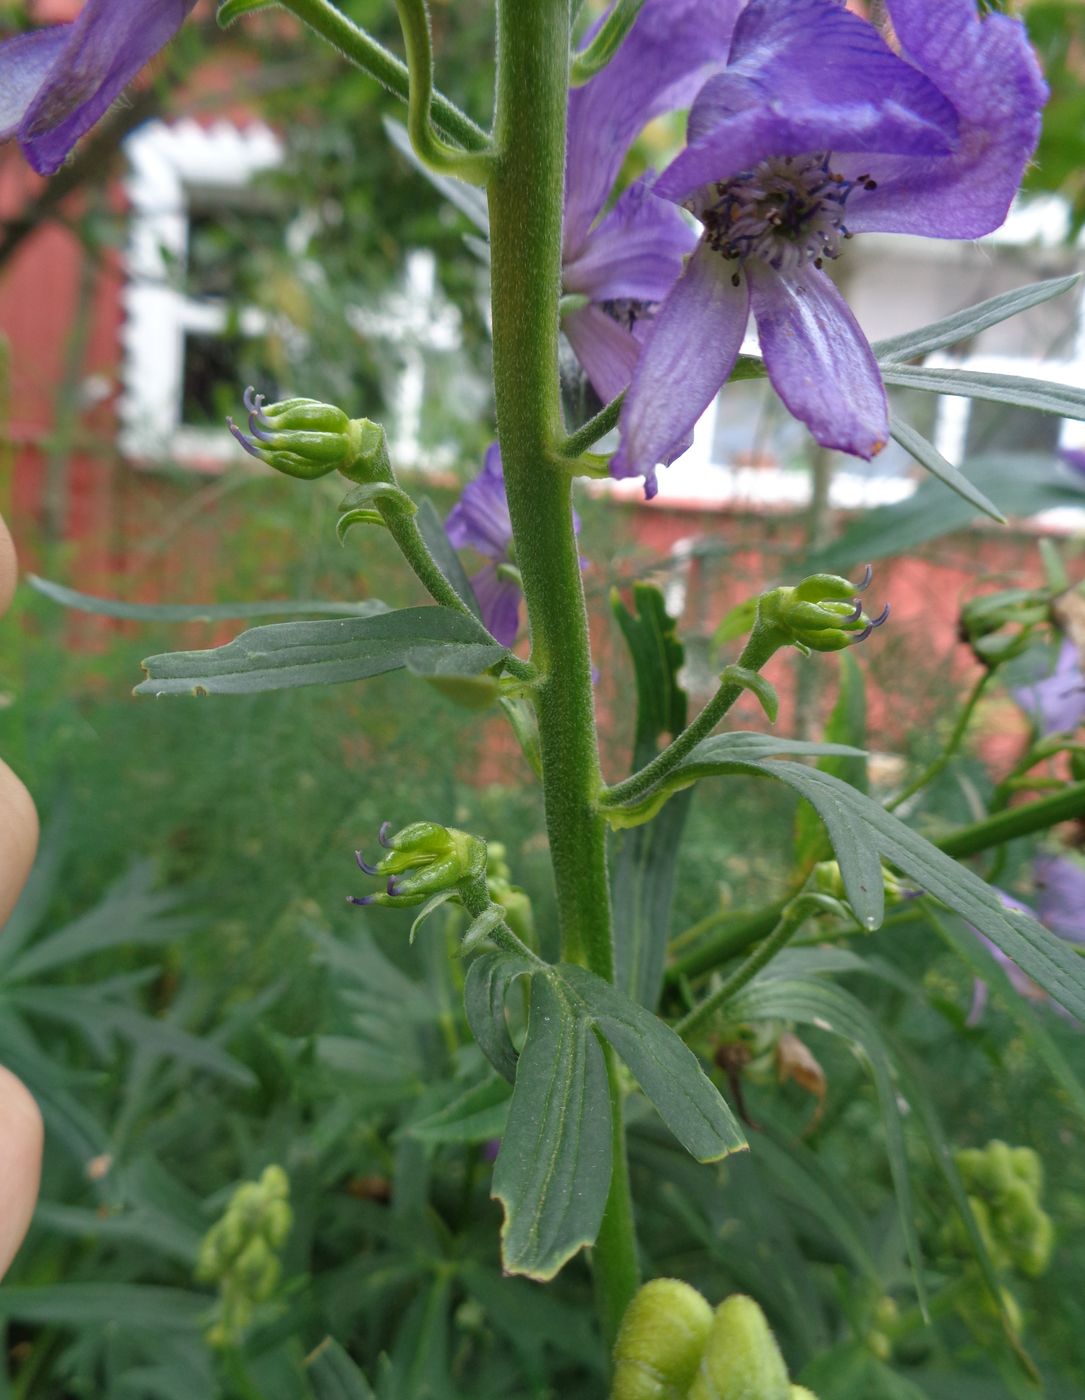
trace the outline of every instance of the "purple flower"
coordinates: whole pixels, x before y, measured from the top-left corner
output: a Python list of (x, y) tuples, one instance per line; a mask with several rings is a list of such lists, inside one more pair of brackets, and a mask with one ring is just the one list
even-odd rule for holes
[(651, 316), (679, 276), (697, 238), (675, 205), (654, 196), (650, 177), (643, 177), (626, 190), (602, 220), (596, 223), (634, 139), (652, 117), (688, 105), (710, 71), (724, 61), (741, 0), (648, 0), (614, 58), (595, 78), (570, 94), (563, 257), (564, 292), (587, 300), (563, 317), (563, 329), (597, 394), (606, 402), (627, 388)]
[(869, 459), (883, 447), (888, 433), (887, 403), (878, 368), (863, 333), (823, 267), (856, 231), (877, 230), (969, 239), (989, 232), (1003, 220), (1036, 143), (1046, 88), (1020, 22), (995, 13), (981, 19), (974, 0), (886, 0), (899, 52), (871, 25), (833, 0), (750, 0), (738, 18), (726, 67), (706, 82), (690, 111), (687, 147), (655, 182), (654, 193), (687, 207), (704, 225), (696, 251), (656, 316), (636, 368), (621, 420), (622, 442), (611, 469), (618, 476), (644, 475), (647, 495), (655, 494), (654, 468), (690, 430), (729, 375), (753, 313), (768, 375), (786, 405), (820, 444)]
[[(514, 561), (513, 533), (507, 500), (499, 445), (495, 441), (487, 448), (482, 472), (465, 486), (460, 499), (446, 518), (445, 532), (455, 548), (470, 548), (492, 561), (471, 577), (485, 625), (496, 640), (506, 647), (515, 642), (519, 626), (519, 607), (522, 591)], [(579, 534), (580, 520), (574, 511), (574, 529)]]
[[(1036, 908), (1032, 908), (1001, 890), (996, 890), (1004, 907), (1037, 918), (1054, 936), (1085, 945), (1085, 868), (1067, 856), (1042, 856), (1035, 859), (1034, 870), (1037, 889)], [(977, 929), (972, 930), (1003, 969), (1017, 993), (1034, 1002), (1047, 1002), (1047, 994), (1008, 957)], [(986, 1007), (988, 992), (986, 983), (977, 978), (973, 984), (973, 994), (967, 1024), (978, 1024)], [(1052, 1008), (1061, 1015), (1070, 1016), (1055, 1003)]]
[(1029, 685), (1015, 688), (1012, 692), (1015, 701), (1032, 719), (1042, 737), (1057, 733), (1073, 732), (1085, 721), (1085, 676), (1078, 647), (1069, 637), (1062, 642), (1054, 671), (1049, 675)]
[(493, 561), (471, 577), (471, 581), (478, 599), (484, 623), (496, 640), (507, 647), (513, 645), (518, 631), (521, 589), (512, 566), (513, 532), (508, 508), (499, 445), (495, 442), (487, 449), (482, 472), (465, 486), (460, 499), (448, 516), (445, 528), (450, 542), (457, 548), (469, 547)]
[(50, 175), (60, 167), (80, 137), (89, 130), (148, 61), (175, 35), (196, 0), (88, 0), (76, 21), (20, 35), (0, 44), (0, 140), (17, 138), (30, 165), (42, 175)]
[(1059, 937), (1078, 944), (1085, 944), (1085, 866), (1068, 856), (1041, 856), (1035, 861), (1034, 870), (1037, 887), (1037, 911), (1040, 921)]

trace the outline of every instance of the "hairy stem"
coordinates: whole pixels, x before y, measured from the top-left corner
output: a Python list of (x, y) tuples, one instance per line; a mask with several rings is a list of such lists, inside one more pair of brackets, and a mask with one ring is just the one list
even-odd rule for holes
[[(495, 164), (488, 188), (491, 241), (494, 384), (504, 474), (538, 677), (530, 689), (538, 720), (546, 820), (556, 887), (562, 956), (612, 981), (614, 968), (604, 822), (595, 805), (601, 782), (596, 733), (587, 618), (573, 521), (570, 475), (555, 466), (555, 449), (562, 432), (557, 364), (570, 21), (568, 0), (499, 0)], [(602, 1232), (592, 1255), (605, 1331), (636, 1290), (635, 1244), (618, 1086), (611, 1076), (616, 1131), (613, 1172)]]
[[(383, 86), (407, 103), (410, 95), (410, 74), (406, 65), (326, 0), (279, 0), (282, 5), (342, 53), (351, 62), (377, 80)], [(468, 151), (483, 151), (489, 146), (489, 138), (466, 114), (438, 92), (432, 96), (432, 114), (435, 123), (448, 137), (459, 143)]]
[(789, 942), (802, 925), (813, 915), (824, 911), (826, 904), (823, 898), (816, 895), (800, 895), (786, 905), (775, 927), (766, 939), (757, 945), (744, 960), (713, 993), (691, 1010), (674, 1028), (677, 1034), (687, 1039), (700, 1028), (779, 953)]
[(410, 81), (408, 101), (408, 134), (416, 154), (430, 168), (483, 186), (486, 182), (490, 167), (489, 153), (466, 151), (449, 145), (435, 133), (431, 119), (434, 100), (432, 44), (429, 15), (425, 0), (396, 0), (406, 51)]
[[(700, 741), (709, 736), (746, 688), (738, 682), (725, 680), (721, 687), (691, 724), (651, 762), (625, 780), (605, 789), (600, 798), (602, 808), (612, 808), (633, 802), (661, 782)], [(755, 627), (740, 656), (738, 666), (747, 671), (759, 672), (785, 640), (774, 628), (765, 627), (759, 623)]]

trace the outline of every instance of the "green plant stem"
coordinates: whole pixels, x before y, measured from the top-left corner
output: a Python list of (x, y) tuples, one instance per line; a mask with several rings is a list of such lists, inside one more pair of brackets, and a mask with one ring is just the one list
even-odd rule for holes
[[(646, 766), (623, 781), (605, 789), (600, 796), (600, 806), (605, 809), (633, 803), (662, 781), (673, 769), (699, 742), (710, 735), (720, 721), (748, 687), (734, 681), (725, 681), (692, 723)], [(742, 669), (758, 673), (784, 642), (777, 630), (758, 623), (749, 637), (737, 664)]]
[(562, 458), (573, 462), (609, 432), (616, 428), (625, 395), (624, 391), (606, 405), (580, 428), (559, 443), (557, 449), (558, 455)]
[[(944, 853), (958, 859), (976, 855), (1014, 839), (1043, 831), (1060, 822), (1085, 817), (1085, 781), (1064, 788), (1061, 792), (998, 813), (939, 838), (933, 844)], [(721, 914), (711, 920), (724, 924), (717, 935), (675, 961), (667, 970), (665, 976), (668, 985), (674, 986), (686, 979), (706, 974), (722, 963), (740, 955), (772, 932), (782, 915), (787, 901), (780, 901), (759, 910)]]
[(413, 148), (420, 159), (431, 169), (452, 175), (474, 184), (485, 185), (492, 163), (492, 153), (467, 151), (444, 142), (434, 131), (431, 116), (434, 99), (431, 28), (426, 0), (396, 0), (405, 46), (410, 77), (407, 128)]
[[(488, 186), (491, 252), (494, 385), (506, 490), (530, 624), (533, 660), (539, 674), (530, 691), (538, 719), (545, 811), (556, 889), (562, 957), (613, 981), (614, 968), (604, 820), (594, 806), (601, 784), (596, 732), (587, 617), (573, 520), (570, 477), (555, 466), (555, 446), (562, 432), (557, 364), (570, 18), (568, 0), (499, 0), (495, 167)], [(620, 1136), (602, 1230), (592, 1255), (604, 1332), (632, 1297), (637, 1281), (632, 1208), (621, 1127), (621, 1097), (612, 1077), (612, 1109)]]
[[(410, 74), (406, 65), (356, 25), (327, 0), (279, 0), (282, 5), (339, 51), (356, 66), (366, 72), (392, 93), (408, 103), (410, 94)], [(468, 116), (441, 94), (434, 92), (432, 99), (432, 114), (438, 129), (469, 151), (479, 152), (488, 149), (489, 137)]]
[(941, 838), (934, 843), (945, 853), (959, 859), (977, 854), (1014, 839), (1047, 829), (1055, 824), (1085, 816), (1085, 781), (1064, 788), (1060, 793), (1002, 811)]
[(755, 946), (749, 955), (713, 993), (695, 1007), (675, 1025), (674, 1029), (682, 1038), (687, 1039), (696, 1032), (787, 945), (798, 930), (812, 915), (824, 910), (824, 901), (816, 895), (799, 895), (785, 906), (779, 919), (769, 936)]
[(573, 56), (570, 77), (570, 86), (576, 87), (584, 85), (610, 62), (635, 22), (644, 4), (644, 0), (617, 0), (597, 30), (590, 43)]
[(932, 782), (947, 766), (952, 758), (959, 750), (977, 706), (991, 678), (993, 673), (985, 670), (977, 680), (960, 712), (949, 739), (942, 753), (933, 761), (908, 785), (885, 804), (887, 811), (894, 811), (909, 798)]

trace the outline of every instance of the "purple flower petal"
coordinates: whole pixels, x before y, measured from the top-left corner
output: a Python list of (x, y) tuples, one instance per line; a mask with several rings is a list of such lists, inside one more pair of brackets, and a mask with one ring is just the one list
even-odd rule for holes
[(68, 40), (72, 26), (67, 24), (15, 36), (0, 45), (0, 141), (9, 139), (16, 134), (26, 113)]
[(587, 235), (576, 258), (563, 264), (563, 286), (569, 292), (586, 294), (595, 302), (624, 299), (652, 302), (662, 301), (682, 272), (684, 261), (696, 245), (697, 236), (671, 202), (660, 199), (652, 193), (650, 181), (642, 179), (628, 187), (601, 223)]
[(1016, 703), (1030, 716), (1043, 738), (1051, 734), (1073, 732), (1085, 721), (1085, 679), (1080, 651), (1071, 638), (1065, 638), (1061, 646), (1054, 672), (1030, 685), (1014, 688), (1012, 692)]
[(641, 344), (633, 332), (621, 325), (598, 306), (589, 305), (569, 314), (563, 319), (562, 327), (595, 392), (603, 402), (608, 402), (628, 387), (640, 354)]
[(1085, 867), (1068, 856), (1043, 856), (1035, 861), (1034, 870), (1037, 886), (1037, 914), (1042, 923), (1059, 937), (1078, 944), (1085, 944)]
[(565, 250), (571, 259), (580, 253), (583, 240), (607, 198), (633, 139), (655, 115), (688, 105), (713, 66), (725, 60), (741, 0), (647, 0), (634, 25), (612, 60), (596, 77), (570, 94), (565, 223)]
[[(100, 118), (125, 87), (178, 30), (194, 4), (194, 0), (88, 0), (78, 18), (65, 29), (67, 37), (26, 109), (18, 130), (19, 141), (30, 164), (42, 175), (52, 174), (62, 164), (79, 138)], [(38, 71), (43, 48), (24, 45), (16, 52), (16, 65), (27, 57)]]
[(522, 591), (513, 580), (500, 576), (496, 563), (486, 566), (472, 577), (471, 581), (480, 606), (483, 622), (493, 637), (503, 646), (510, 647), (514, 644), (519, 628), (519, 609)]
[(849, 229), (910, 233), (949, 238), (978, 238), (1002, 224), (1039, 136), (1040, 111), (1048, 92), (1021, 22), (997, 13), (980, 18), (973, 0), (889, 0), (889, 12), (905, 56), (930, 76), (958, 110), (960, 142), (955, 153), (935, 163), (919, 159), (891, 159), (863, 163), (877, 181), (877, 190), (858, 194), (849, 209)]
[(763, 355), (772, 384), (791, 413), (806, 424), (819, 444), (869, 460), (885, 446), (888, 436), (888, 408), (883, 384), (871, 348), (841, 294), (826, 274), (807, 264), (783, 275), (764, 263), (750, 258), (745, 267)]
[(749, 294), (746, 279), (731, 280), (733, 268), (702, 242), (657, 316), (643, 348), (621, 415), (622, 444), (611, 465), (612, 474), (621, 477), (644, 475), (648, 494), (654, 494), (655, 465), (677, 456), (677, 445), (689, 438), (695, 424), (730, 373), (741, 346), (749, 314)]
[(512, 530), (504, 484), (499, 446), (495, 441), (487, 450), (482, 471), (465, 486), (460, 500), (453, 508), (446, 521), (445, 529), (450, 542), (457, 548), (469, 547), (496, 561), (506, 561), (512, 539)]
[(727, 70), (707, 81), (690, 112), (689, 145), (663, 173), (656, 185), (657, 194), (680, 201), (702, 186), (730, 178), (773, 156), (798, 156), (818, 151), (883, 152), (929, 157), (953, 150), (957, 132), (956, 109), (922, 73), (895, 55), (872, 26), (831, 0), (751, 0), (738, 22)]

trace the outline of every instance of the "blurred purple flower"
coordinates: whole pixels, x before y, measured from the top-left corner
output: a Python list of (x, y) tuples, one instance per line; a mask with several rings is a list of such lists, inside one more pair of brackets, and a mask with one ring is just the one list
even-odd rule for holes
[(486, 451), (482, 472), (465, 486), (460, 499), (447, 517), (445, 528), (449, 540), (457, 548), (469, 547), (492, 561), (470, 578), (482, 612), (483, 622), (497, 641), (506, 646), (512, 646), (518, 631), (521, 587), (509, 570), (512, 560), (513, 533), (505, 489), (499, 445), (494, 441)]
[(1085, 449), (1063, 449), (1059, 454), (1060, 458), (1074, 471), (1080, 475), (1085, 475)]
[(563, 289), (588, 301), (563, 316), (563, 329), (597, 394), (606, 402), (627, 388), (649, 320), (682, 271), (685, 260), (697, 238), (675, 205), (653, 195), (650, 175), (631, 185), (600, 222), (596, 223), (634, 139), (653, 117), (688, 105), (712, 68), (724, 62), (741, 0), (648, 0), (614, 58), (596, 77), (570, 93), (563, 248)]
[(1037, 913), (1041, 922), (1061, 938), (1079, 944), (1085, 944), (1085, 867), (1069, 856), (1041, 856), (1035, 861), (1034, 870), (1037, 887)]
[(1012, 693), (1016, 702), (1032, 720), (1042, 737), (1057, 733), (1073, 732), (1085, 721), (1085, 681), (1079, 648), (1070, 638), (1065, 638), (1060, 648), (1054, 671), (1048, 676), (1029, 685), (1014, 688)]
[(30, 165), (42, 175), (51, 175), (60, 167), (80, 137), (91, 128), (141, 69), (176, 34), (196, 0), (88, 0), (76, 21), (19, 35), (0, 44), (0, 141), (17, 138)]
[(705, 228), (686, 269), (658, 311), (640, 356), (621, 417), (622, 443), (611, 467), (615, 476), (645, 476), (647, 495), (655, 494), (655, 467), (691, 429), (732, 371), (751, 312), (756, 319), (767, 372), (784, 403), (822, 445), (868, 459), (883, 448), (889, 429), (882, 379), (867, 340), (823, 266), (854, 232), (874, 230), (953, 238), (977, 238), (1002, 223), (1037, 140), (1046, 88), (1020, 22), (1000, 14), (979, 15), (975, 0), (886, 0), (899, 53), (867, 22), (834, 0), (749, 0), (736, 25), (727, 65), (701, 88), (690, 112), (687, 147), (657, 180), (652, 190), (695, 213)]
[[(465, 486), (460, 499), (448, 515), (445, 525), (446, 534), (455, 548), (468, 547), (493, 561), (471, 577), (484, 623), (496, 640), (507, 647), (515, 642), (519, 626), (519, 607), (522, 591), (515, 568), (512, 527), (507, 500), (499, 445), (495, 442), (487, 448), (482, 472)], [(580, 520), (574, 511), (574, 529), (579, 534)]]
[[(1085, 945), (1085, 869), (1066, 856), (1043, 856), (1037, 858), (1034, 867), (1037, 890), (1036, 909), (1000, 890), (996, 891), (1005, 907), (1038, 919), (1054, 936)], [(1045, 992), (1013, 962), (1013, 960), (973, 926), (972, 930), (1003, 969), (1018, 994), (1034, 1002), (1045, 1002), (1049, 1000)], [(982, 1017), (988, 1000), (987, 983), (975, 978), (967, 1024), (974, 1027)], [(1071, 1015), (1053, 1002), (1053, 1009), (1061, 1015)]]

